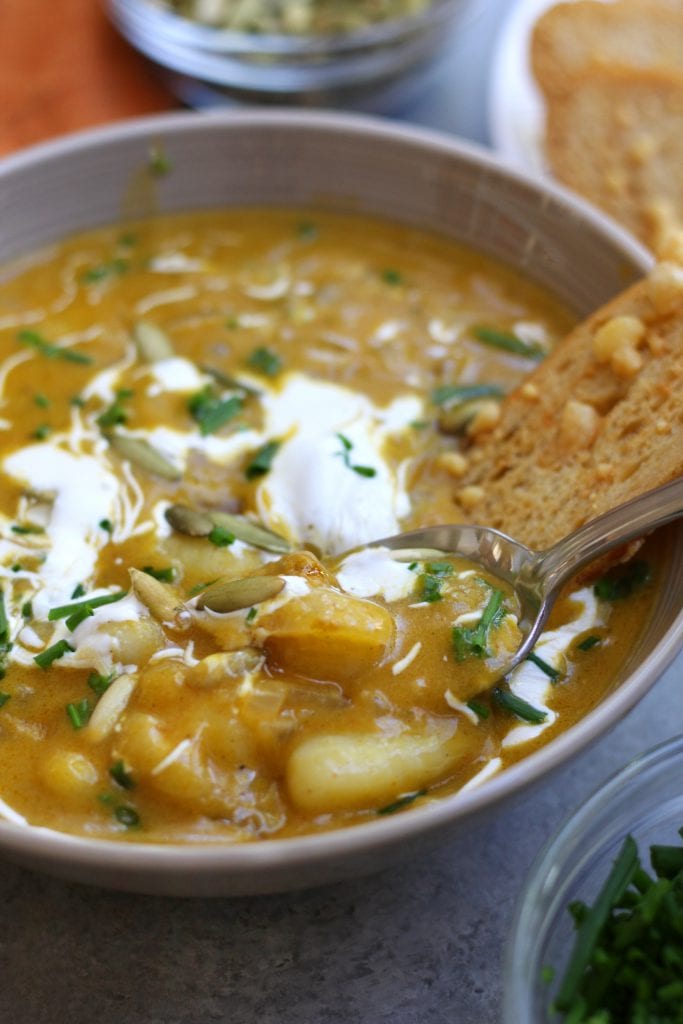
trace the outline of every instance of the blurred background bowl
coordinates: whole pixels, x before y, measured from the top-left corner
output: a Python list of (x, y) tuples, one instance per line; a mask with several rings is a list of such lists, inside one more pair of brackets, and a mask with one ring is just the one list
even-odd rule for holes
[[(570, 815), (534, 862), (518, 903), (506, 954), (504, 986), (504, 1024), (559, 1024), (560, 1017), (550, 1009), (573, 946), (575, 928), (568, 907), (575, 899), (591, 905), (605, 882), (626, 836), (632, 834), (638, 845), (641, 862), (650, 875), (649, 847), (654, 844), (682, 845), (679, 830), (683, 825), (683, 736), (679, 736), (636, 758), (597, 790), (582, 807)], [(554, 969), (552, 981), (543, 981), (542, 970), (547, 967)]]
[(410, 16), (379, 21), (345, 32), (334, 34), (267, 34), (229, 30), (209, 26), (179, 15), (161, 0), (108, 0), (108, 10), (114, 23), (129, 42), (164, 70), (165, 81), (177, 96), (191, 106), (201, 107), (235, 101), (293, 105), (354, 108), (383, 114), (405, 103), (432, 78), (449, 41), (478, 11), (485, 0), (433, 0), (422, 11)]
[[(650, 265), (650, 256), (637, 242), (589, 205), (549, 182), (532, 180), (500, 164), (490, 152), (436, 133), (365, 117), (324, 113), (245, 110), (201, 115), (188, 113), (136, 120), (69, 137), (17, 154), (0, 163), (0, 261), (7, 261), (73, 233), (128, 218), (185, 210), (241, 206), (305, 206), (379, 216), (449, 237), (505, 262), (554, 294), (580, 317), (587, 314), (641, 275)], [(662, 534), (664, 577), (651, 618), (619, 672), (616, 688), (591, 714), (547, 745), (477, 788), (365, 824), (315, 835), (245, 844), (198, 847), (98, 841), (0, 822), (0, 852), (25, 864), (71, 879), (141, 892), (200, 896), (263, 893), (314, 886), (377, 870), (425, 851), (461, 831), (469, 822), (548, 774), (607, 731), (647, 692), (679, 649), (683, 635), (683, 529), (674, 526)], [(162, 152), (171, 171), (159, 179), (149, 172), (151, 151)]]

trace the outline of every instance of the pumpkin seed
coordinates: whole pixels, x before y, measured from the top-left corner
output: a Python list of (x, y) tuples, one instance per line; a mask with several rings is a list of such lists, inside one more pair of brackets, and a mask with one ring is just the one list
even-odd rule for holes
[(133, 590), (136, 596), (148, 609), (154, 618), (161, 623), (176, 623), (179, 613), (182, 609), (182, 601), (173, 588), (166, 585), (144, 572), (130, 567), (129, 573)]
[(133, 327), (133, 335), (141, 360), (150, 363), (173, 357), (175, 353), (169, 337), (164, 330), (149, 321), (142, 320), (136, 322)]
[(204, 373), (210, 376), (222, 387), (226, 389), (242, 391), (245, 395), (256, 397), (262, 393), (257, 389), (246, 384), (216, 368), (206, 365), (201, 365), (200, 368)]
[(110, 445), (120, 457), (127, 460), (137, 467), (171, 481), (180, 480), (182, 473), (144, 439), (124, 434), (106, 434), (107, 439)]
[(165, 517), (174, 530), (185, 535), (195, 537), (204, 537), (210, 534), (215, 524), (208, 514), (181, 504), (175, 504), (166, 509)]
[(137, 676), (124, 674), (116, 678), (102, 695), (97, 703), (84, 732), (88, 739), (94, 742), (99, 742), (111, 733), (118, 720), (125, 710), (137, 683)]
[(278, 576), (254, 576), (237, 579), (222, 579), (211, 585), (198, 596), (197, 607), (201, 609), (205, 608), (218, 613), (226, 613), (250, 607), (261, 603), (279, 594), (284, 589), (284, 581)]
[(285, 553), (291, 550), (291, 546), (286, 539), (265, 527), (250, 520), (246, 517), (227, 513), (210, 511), (209, 515), (214, 524), (227, 530), (237, 539), (251, 546), (274, 553)]

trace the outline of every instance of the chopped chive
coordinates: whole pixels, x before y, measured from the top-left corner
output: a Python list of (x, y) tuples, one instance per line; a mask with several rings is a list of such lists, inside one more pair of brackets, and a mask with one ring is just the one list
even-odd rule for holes
[(87, 723), (89, 719), (91, 711), (90, 705), (87, 697), (81, 700), (73, 703), (66, 704), (66, 712), (73, 727), (76, 730), (83, 728)]
[(112, 594), (107, 594), (96, 597), (90, 597), (86, 601), (67, 604), (50, 609), (48, 613), (48, 621), (54, 621), (71, 615), (86, 607), (93, 609), (102, 606), (120, 601), (126, 596), (127, 591), (119, 591)]
[(408, 571), (413, 571), (413, 572), (418, 568), (418, 564), (420, 564), (416, 561), (412, 561), (407, 567)]
[(69, 631), (73, 632), (81, 623), (94, 614), (93, 608), (89, 603), (85, 603), (69, 616), (66, 618), (65, 623)]
[(23, 570), (23, 565), (20, 563), (15, 563), (11, 566), (11, 570), (13, 573), (17, 573)]
[(310, 221), (302, 221), (297, 225), (296, 232), (298, 237), (304, 240), (312, 240), (318, 236), (319, 230), (316, 224)]
[(391, 803), (381, 808), (377, 809), (376, 813), (379, 815), (385, 815), (392, 814), (411, 804), (420, 797), (426, 795), (427, 789), (420, 789), (420, 790), (401, 796)]
[(123, 760), (118, 760), (109, 770), (109, 774), (116, 783), (123, 788), (129, 790), (135, 788), (135, 782), (129, 770), (125, 766)]
[(342, 458), (345, 466), (361, 476), (369, 478), (376, 476), (377, 472), (375, 468), (351, 463), (350, 454), (353, 448), (353, 444), (344, 434), (338, 433), (336, 435), (342, 446), (342, 450), (334, 454)]
[(561, 673), (552, 666), (550, 665), (534, 652), (531, 652), (526, 659), (534, 664), (546, 675), (550, 678), (552, 682), (555, 682), (561, 678)]
[(65, 639), (61, 639), (50, 647), (34, 657), (34, 662), (41, 668), (45, 670), (51, 666), (53, 662), (61, 658), (68, 653), (76, 650)]
[(10, 630), (5, 603), (4, 592), (0, 589), (0, 679), (4, 678), (6, 672), (7, 662), (7, 657), (12, 647), (12, 643), (10, 639)]
[(573, 950), (555, 1001), (556, 1008), (561, 1011), (569, 1010), (577, 997), (581, 978), (591, 960), (602, 929), (612, 909), (625, 893), (639, 866), (637, 847), (633, 837), (627, 836), (609, 875), (593, 906), (589, 909), (578, 929)]
[(602, 643), (602, 638), (595, 635), (590, 635), (577, 644), (578, 650), (587, 651)]
[(81, 597), (85, 596), (86, 592), (85, 588), (82, 583), (78, 583), (74, 588), (71, 594), (71, 599), (74, 600)]
[(44, 440), (48, 437), (50, 433), (52, 428), (49, 424), (43, 423), (36, 428), (31, 435), (33, 439), (40, 441)]
[(233, 543), (236, 537), (229, 531), (223, 527), (219, 526), (214, 526), (208, 535), (209, 541), (218, 547), (226, 547)]
[(261, 346), (253, 350), (248, 357), (247, 361), (247, 365), (254, 370), (259, 373), (269, 377), (275, 377), (282, 371), (283, 365), (283, 360), (279, 355), (266, 347)]
[(33, 614), (32, 603), (29, 599), (22, 605), (21, 610), (22, 617), (28, 619), (32, 617)]
[(455, 626), (452, 630), (452, 644), (456, 660), (460, 662), (469, 657), (476, 657), (483, 658), (489, 656), (488, 645), (488, 639), (490, 631), (497, 626), (504, 614), (504, 610), (502, 606), (505, 595), (502, 590), (493, 590), (485, 607), (480, 620), (476, 627)]
[(547, 717), (547, 713), (536, 708), (507, 689), (497, 687), (492, 690), (493, 696), (499, 706), (515, 715), (519, 718), (531, 724), (539, 724), (545, 721)]
[(636, 560), (612, 570), (594, 584), (594, 593), (599, 599), (611, 601), (623, 600), (631, 596), (633, 592), (649, 581), (650, 577), (650, 568), (647, 562), (640, 560)]
[(113, 671), (106, 676), (95, 672), (91, 672), (88, 677), (87, 684), (97, 696), (101, 696), (106, 691), (113, 681), (115, 677), (115, 672)]
[(479, 384), (481, 385), (443, 385), (433, 390), (431, 394), (431, 400), (434, 405), (447, 406), (460, 404), (466, 401), (487, 397), (502, 397), (504, 393), (502, 389), (493, 385)]
[(83, 408), (87, 404), (85, 399), (79, 395), (75, 395), (70, 398), (69, 402), (71, 406), (78, 408)]
[(164, 177), (169, 174), (172, 169), (172, 163), (166, 152), (164, 146), (160, 144), (154, 144), (149, 147), (148, 156), (148, 169), (151, 175), (158, 178)]
[(129, 418), (129, 412), (122, 403), (133, 396), (133, 392), (127, 389), (121, 389), (117, 394), (114, 402), (102, 413), (97, 417), (96, 421), (99, 426), (104, 429), (123, 424), (127, 422)]
[(81, 276), (81, 280), (86, 283), (98, 283), (114, 277), (120, 276), (126, 273), (130, 267), (129, 261), (119, 257), (107, 262), (88, 268)]
[(479, 341), (486, 345), (537, 360), (544, 358), (545, 353), (540, 346), (527, 343), (512, 333), (485, 326), (473, 326), (471, 330), (472, 335)]
[(403, 276), (399, 271), (394, 268), (385, 268), (381, 273), (382, 280), (386, 283), (393, 286), (397, 286), (403, 283)]
[(125, 805), (116, 807), (114, 813), (117, 820), (122, 824), (129, 828), (139, 825), (140, 821), (138, 813), (132, 808)]
[(362, 477), (371, 478), (375, 477), (377, 475), (377, 471), (375, 468), (367, 466), (354, 464), (350, 464), (349, 468), (354, 472)]
[(24, 329), (18, 333), (18, 340), (23, 344), (33, 348), (41, 354), (50, 359), (60, 359), (88, 366), (94, 362), (90, 356), (73, 350), (69, 348), (63, 348), (48, 341), (36, 331)]
[(99, 521), (99, 527), (111, 535), (113, 532), (113, 524), (107, 517)]
[(466, 706), (480, 718), (484, 720), (488, 719), (490, 716), (490, 709), (485, 705), (475, 700), (471, 700), (467, 702)]
[(193, 586), (188, 592), (188, 596), (192, 597), (200, 593), (215, 582), (216, 582), (216, 579), (208, 581), (199, 583)]
[(156, 568), (150, 565), (142, 566), (142, 571), (147, 574), (162, 582), (172, 583), (175, 579), (176, 575), (175, 569), (172, 567)]
[(15, 524), (11, 526), (11, 531), (18, 535), (23, 535), (42, 534), (45, 532), (44, 527), (32, 524)]
[(0, 709), (10, 700), (11, 696), (8, 692), (0, 691)]
[(33, 398), (35, 405), (39, 407), (44, 409), (50, 407), (51, 403), (49, 398), (45, 394), (41, 393), (36, 393)]
[(436, 576), (427, 573), (423, 573), (418, 577), (421, 599), (429, 603), (434, 603), (443, 599), (442, 590), (444, 580), (442, 577)]
[(246, 616), (245, 621), (249, 624), (253, 622), (257, 615), (257, 607), (252, 607), (248, 612)]
[(131, 248), (136, 245), (138, 240), (136, 235), (130, 232), (126, 232), (119, 237), (117, 241), (120, 246), (127, 248)]
[(247, 480), (252, 480), (264, 475), (270, 471), (273, 460), (281, 445), (281, 441), (274, 440), (266, 443), (256, 451), (246, 467), (245, 472)]
[(206, 436), (215, 432), (235, 417), (243, 409), (243, 398), (233, 395), (226, 399), (219, 398), (211, 386), (207, 386), (189, 398), (187, 404), (189, 412), (199, 426), (201, 435)]

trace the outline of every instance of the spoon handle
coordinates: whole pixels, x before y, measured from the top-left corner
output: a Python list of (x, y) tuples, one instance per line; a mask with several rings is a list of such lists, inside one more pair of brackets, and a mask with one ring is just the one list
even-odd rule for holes
[(683, 514), (683, 476), (667, 484), (641, 495), (587, 523), (538, 556), (534, 574), (536, 578), (545, 577), (544, 590), (546, 595), (561, 587), (567, 580), (586, 565), (615, 548), (641, 536), (653, 529), (674, 520)]

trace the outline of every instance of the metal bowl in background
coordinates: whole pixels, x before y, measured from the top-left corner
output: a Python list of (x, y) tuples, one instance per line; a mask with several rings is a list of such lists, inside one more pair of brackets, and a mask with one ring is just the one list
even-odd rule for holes
[[(549, 182), (535, 181), (505, 167), (483, 149), (428, 131), (350, 115), (252, 110), (209, 115), (183, 114), (137, 120), (66, 138), (7, 158), (0, 166), (0, 261), (7, 261), (73, 233), (129, 217), (230, 206), (309, 206), (385, 217), (463, 242), (510, 265), (553, 293), (582, 317), (645, 272), (651, 258), (637, 242), (588, 204)], [(609, 729), (647, 692), (679, 649), (683, 633), (683, 530), (678, 526), (663, 534), (665, 572), (652, 616), (620, 672), (616, 688), (592, 713), (546, 746), (477, 788), (367, 823), (314, 835), (237, 845), (183, 846), (93, 840), (0, 821), (0, 854), (69, 879), (142, 892), (200, 896), (259, 893), (309, 887), (376, 870), (424, 851), (458, 833), (471, 821), (580, 752)], [(148, 172), (151, 148), (162, 146), (170, 173), (158, 179)]]
[(162, 69), (168, 85), (180, 99), (192, 106), (202, 107), (238, 101), (267, 104), (354, 108), (382, 114), (405, 103), (430, 80), (449, 41), (477, 12), (485, 0), (433, 0), (423, 11), (412, 16), (373, 23), (363, 28), (333, 35), (279, 35), (231, 31), (201, 24), (176, 14), (161, 0), (106, 0), (110, 17), (127, 40)]
[[(627, 835), (632, 835), (638, 844), (641, 863), (650, 875), (648, 848), (654, 844), (681, 845), (680, 829), (683, 825), (683, 735), (659, 744), (651, 751), (636, 758), (604, 784), (577, 810), (567, 818), (534, 862), (518, 902), (513, 925), (507, 947), (504, 984), (504, 1024), (561, 1024), (551, 1007), (571, 952), (576, 930), (568, 908), (575, 899), (591, 905), (601, 889)], [(546, 968), (552, 968), (552, 979), (543, 980)]]

